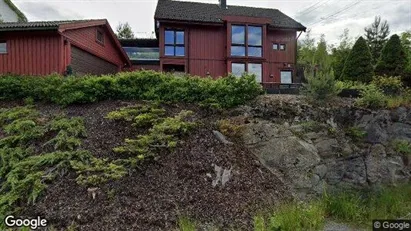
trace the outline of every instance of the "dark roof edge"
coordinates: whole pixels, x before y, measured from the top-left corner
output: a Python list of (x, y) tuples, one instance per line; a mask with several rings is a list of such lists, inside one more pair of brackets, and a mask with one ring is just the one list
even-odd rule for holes
[(4, 0), (7, 5), (17, 14), (18, 18), (18, 22), (27, 22), (28, 20), (26, 16), (25, 17), (24, 13), (19, 10), (11, 0)]
[(58, 29), (59, 28), (55, 26), (53, 27), (35, 27), (21, 28), (23, 27), (15, 28), (0, 28), (0, 31), (5, 32), (10, 32), (27, 31), (57, 31)]

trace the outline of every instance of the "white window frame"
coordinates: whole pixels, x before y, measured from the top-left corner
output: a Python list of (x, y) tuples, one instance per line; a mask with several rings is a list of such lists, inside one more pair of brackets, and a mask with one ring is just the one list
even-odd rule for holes
[[(280, 73), (280, 80), (281, 84), (292, 84), (293, 82), (293, 71), (291, 70), (281, 70)], [(283, 73), (290, 73), (290, 78), (289, 80), (291, 81), (283, 81)]]

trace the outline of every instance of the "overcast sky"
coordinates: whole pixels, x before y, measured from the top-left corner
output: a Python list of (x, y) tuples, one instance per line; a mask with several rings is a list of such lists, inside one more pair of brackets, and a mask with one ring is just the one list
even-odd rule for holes
[[(315, 0), (311, 1), (307, 0), (227, 0), (228, 5), (239, 5), (270, 8), (276, 8), (300, 22), (312, 31), (312, 35), (318, 38), (321, 34), (325, 34), (326, 40), (332, 43), (338, 41), (338, 36), (343, 33), (344, 28), (349, 28), (351, 37), (356, 37), (363, 34), (364, 28), (372, 23), (376, 15), (380, 15), (384, 19), (388, 21), (392, 33), (399, 33), (403, 31), (411, 29), (411, 0)], [(83, 19), (94, 18), (107, 18), (114, 30), (119, 22), (129, 22), (137, 37), (148, 37), (153, 30), (154, 26), (154, 16), (157, 0), (14, 0), (13, 2), (24, 12), (30, 21), (45, 20)], [(218, 0), (190, 0), (190, 1), (210, 3), (218, 3)]]

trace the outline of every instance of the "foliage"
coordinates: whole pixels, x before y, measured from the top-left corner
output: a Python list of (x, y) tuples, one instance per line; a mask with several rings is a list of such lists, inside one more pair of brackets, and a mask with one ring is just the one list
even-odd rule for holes
[(362, 140), (367, 134), (367, 132), (363, 129), (359, 127), (354, 126), (352, 127), (347, 128), (345, 132), (347, 136), (351, 137), (353, 141), (357, 142)]
[(109, 75), (100, 77), (94, 76), (77, 77), (71, 76), (64, 78), (59, 76), (37, 77), (35, 78), (27, 76), (6, 76), (0, 77), (0, 99), (6, 99), (10, 100), (30, 97), (37, 101), (40, 100), (52, 102), (65, 106), (70, 104), (87, 103), (110, 99), (145, 100), (150, 100), (174, 102), (199, 103), (206, 105), (216, 105), (223, 108), (233, 107), (244, 103), (263, 93), (261, 85), (257, 83), (255, 79), (252, 75), (239, 78), (232, 76), (215, 80), (208, 78), (192, 77), (188, 76), (182, 77), (176, 77), (171, 74), (151, 71), (141, 71), (139, 72), (131, 72), (119, 73), (113, 76)]
[[(157, 156), (156, 150), (163, 149), (174, 148), (177, 144), (179, 137), (185, 134), (195, 126), (195, 123), (188, 121), (193, 113), (192, 111), (187, 111), (183, 110), (178, 115), (171, 117), (158, 118), (154, 121), (151, 121), (153, 126), (149, 129), (148, 134), (140, 135), (135, 139), (126, 139), (124, 145), (114, 149), (115, 152), (122, 153), (132, 154), (137, 156), (137, 159), (130, 161), (143, 161), (144, 159)], [(147, 115), (146, 111), (150, 111), (149, 107), (143, 106), (138, 109), (132, 108), (123, 108), (118, 111), (109, 113), (109, 118), (116, 119), (124, 118), (125, 119), (130, 118), (130, 115), (135, 116), (132, 121), (138, 121), (141, 126), (141, 115)], [(159, 109), (154, 108), (157, 112)], [(145, 113), (143, 114), (137, 114), (139, 113)]]
[(403, 78), (408, 81), (408, 85), (410, 85), (409, 82), (410, 82), (409, 79), (411, 79), (411, 30), (410, 30), (403, 32), (401, 35), (401, 43), (407, 56), (407, 63), (404, 74)]
[(395, 140), (392, 142), (392, 146), (393, 146), (395, 151), (402, 154), (411, 156), (411, 143), (409, 141), (405, 140)]
[(360, 98), (356, 100), (356, 104), (359, 106), (377, 109), (378, 108), (383, 108), (387, 106), (387, 99), (382, 90), (376, 86), (372, 84), (369, 84), (365, 89), (361, 90), (361, 98)]
[(319, 70), (325, 70), (329, 68), (330, 64), (330, 59), (327, 50), (327, 43), (326, 43), (324, 34), (322, 34), (319, 42), (318, 42), (316, 50), (314, 54), (314, 61), (317, 66), (318, 69), (319, 67)]
[(190, 219), (186, 217), (180, 217), (178, 221), (178, 223), (179, 231), (196, 231), (196, 226), (195, 222)]
[(225, 135), (231, 137), (238, 137), (242, 136), (243, 133), (245, 128), (244, 125), (240, 124), (237, 122), (236, 121), (227, 119), (225, 119), (217, 121), (217, 126), (220, 132)]
[(378, 62), (375, 70), (376, 74), (382, 75), (397, 76), (403, 76), (406, 68), (407, 62), (407, 56), (403, 47), (401, 43), (400, 37), (395, 34), (390, 37), (387, 43), (384, 47), (382, 51), (381, 56)]
[(349, 30), (346, 28), (343, 33), (340, 37), (340, 43), (337, 48), (332, 48), (331, 51), (332, 51), (331, 56), (331, 66), (334, 70), (336, 79), (342, 79), (342, 77), (341, 77), (345, 62), (349, 55), (351, 50), (352, 45), (353, 45), (350, 37), (349, 36)]
[(134, 38), (134, 34), (128, 22), (125, 23), (119, 23), (119, 24), (116, 29), (117, 34), (116, 32), (118, 38), (121, 39), (132, 39)]
[(154, 104), (150, 105), (141, 105), (130, 107), (121, 108), (117, 111), (111, 112), (105, 117), (112, 120), (124, 120), (129, 122), (133, 122), (132, 125), (138, 127), (147, 127), (151, 126), (156, 123), (162, 121), (165, 114), (165, 110), (158, 107), (158, 104)]
[(80, 146), (81, 142), (80, 138), (86, 136), (86, 130), (84, 126), (82, 118), (76, 117), (70, 118), (70, 119), (62, 117), (58, 117), (52, 121), (47, 127), (47, 131), (52, 132), (57, 132), (57, 135), (52, 139), (45, 143), (44, 146), (49, 145), (54, 145), (54, 150), (73, 150)]
[(106, 159), (101, 159), (92, 157), (88, 162), (80, 161), (71, 161), (70, 163), (73, 169), (77, 172), (78, 176), (76, 179), (77, 183), (81, 185), (87, 185), (96, 186), (105, 183), (110, 180), (116, 180), (121, 178), (126, 175), (127, 171), (124, 166), (120, 165), (110, 162)]
[(307, 84), (303, 84), (303, 88), (301, 91), (308, 99), (314, 102), (324, 102), (332, 99), (338, 95), (341, 89), (339, 89), (334, 78), (333, 72), (331, 71), (329, 72), (318, 72), (316, 76), (311, 75), (307, 77), (308, 81)]
[(375, 76), (371, 82), (371, 83), (381, 89), (386, 94), (393, 95), (397, 95), (401, 93), (403, 89), (403, 84), (401, 80), (401, 77), (385, 76)]
[(361, 90), (365, 89), (367, 86), (367, 85), (361, 82), (355, 81), (337, 81), (336, 84), (338, 89), (346, 89)]
[(270, 219), (268, 226), (269, 226), (268, 230), (282, 230), (286, 231), (309, 230), (319, 230), (323, 227), (324, 223), (325, 215), (325, 211), (323, 205), (319, 202), (314, 203), (306, 204), (297, 204), (293, 203), (289, 204), (284, 204), (280, 206)]
[(367, 83), (371, 81), (374, 74), (373, 71), (373, 67), (371, 63), (372, 59), (371, 54), (365, 40), (360, 36), (354, 45), (345, 63), (342, 73), (342, 80), (359, 81)]
[(373, 23), (372, 22), (371, 26), (365, 28), (365, 35), (368, 46), (369, 44), (370, 51), (372, 55), (372, 63), (375, 65), (380, 57), (381, 53), (381, 52), (387, 41), (388, 36), (390, 32), (388, 23), (386, 20), (382, 22), (381, 23), (381, 18), (380, 16), (376, 16)]

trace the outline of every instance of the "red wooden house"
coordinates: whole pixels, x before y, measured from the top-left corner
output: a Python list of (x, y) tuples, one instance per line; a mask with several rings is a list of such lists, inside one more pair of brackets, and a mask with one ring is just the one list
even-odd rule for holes
[(54, 21), (42, 22), (0, 23), (0, 74), (4, 74), (45, 75), (55, 73), (64, 74), (69, 70), (78, 75), (89, 74), (103, 74), (116, 73), (132, 65), (107, 21), (103, 20)]
[[(149, 43), (141, 40), (127, 41), (122, 41), (122, 45), (131, 59), (135, 68), (156, 69), (164, 71), (171, 70), (188, 73), (192, 75), (217, 77), (226, 75), (230, 73), (239, 76), (244, 72), (249, 72), (255, 74), (258, 82), (267, 83), (282, 83), (287, 84), (301, 82), (296, 73), (297, 32), (307, 30), (304, 26), (276, 9), (259, 8), (227, 5), (225, 0), (220, 0), (219, 4), (212, 4), (166, 0), (159, 0), (155, 14), (155, 28), (158, 41), (154, 40)], [(153, 56), (156, 51), (157, 55)]]

